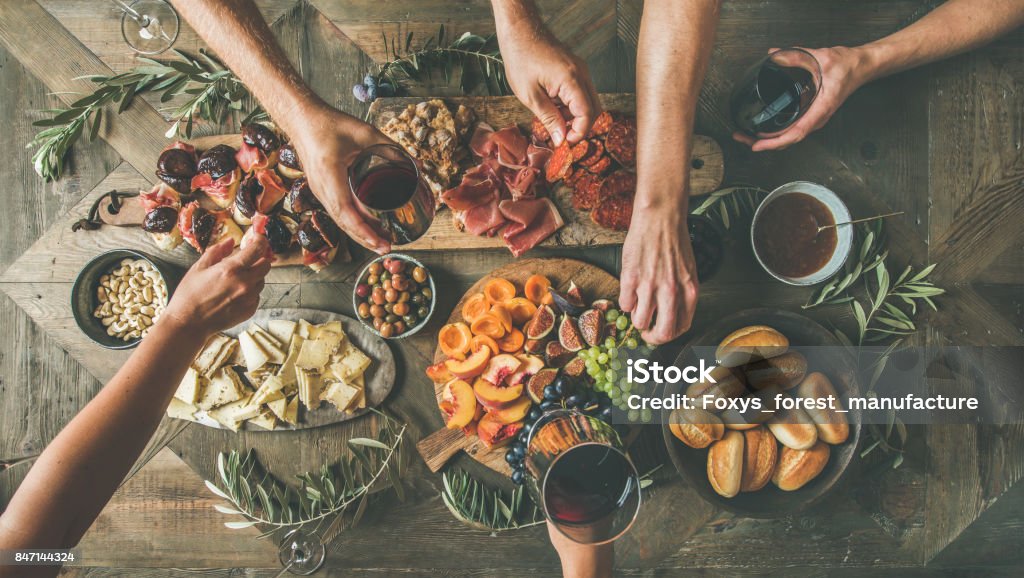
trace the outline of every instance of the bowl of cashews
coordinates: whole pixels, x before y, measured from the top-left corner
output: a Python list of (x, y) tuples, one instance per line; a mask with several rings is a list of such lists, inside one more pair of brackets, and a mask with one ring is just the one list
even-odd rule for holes
[(85, 265), (73, 285), (71, 297), (72, 311), (78, 326), (88, 337), (101, 346), (111, 349), (130, 349), (137, 345), (162, 314), (181, 275), (175, 268), (144, 253), (125, 249), (117, 249), (101, 254)]

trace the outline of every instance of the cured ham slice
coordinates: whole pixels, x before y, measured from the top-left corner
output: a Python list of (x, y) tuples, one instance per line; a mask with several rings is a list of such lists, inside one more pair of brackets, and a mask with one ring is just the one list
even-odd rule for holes
[(499, 205), (499, 209), (502, 214), (509, 222), (502, 233), (503, 238), (513, 255), (518, 257), (544, 240), (564, 225), (564, 221), (554, 204), (548, 198), (539, 198), (514, 201), (508, 200), (502, 201)]
[(191, 185), (193, 190), (200, 189), (207, 195), (220, 207), (227, 207), (232, 204), (240, 182), (240, 171), (236, 168), (235, 170), (225, 174), (215, 180), (209, 173), (202, 172), (195, 175), (192, 180)]
[(255, 175), (262, 188), (262, 191), (257, 200), (257, 211), (268, 215), (274, 207), (283, 199), (287, 192), (284, 187), (283, 182), (273, 170), (256, 170)]
[(181, 208), (180, 194), (176, 190), (164, 182), (160, 182), (147, 192), (140, 191), (140, 201), (147, 214), (157, 208), (165, 206), (175, 208)]
[(242, 146), (237, 151), (235, 157), (237, 163), (244, 173), (257, 169), (266, 169), (269, 165), (269, 160), (266, 154), (257, 147), (243, 142)]
[(474, 235), (481, 236), (494, 236), (502, 226), (506, 225), (506, 219), (500, 209), (500, 203), (496, 197), (492, 201), (472, 208), (464, 212), (462, 220), (466, 231)]

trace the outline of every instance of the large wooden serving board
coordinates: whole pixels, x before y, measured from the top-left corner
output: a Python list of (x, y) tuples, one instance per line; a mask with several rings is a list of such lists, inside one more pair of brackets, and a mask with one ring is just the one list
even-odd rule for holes
[[(619, 279), (595, 266), (572, 259), (559, 258), (555, 259), (526, 259), (514, 262), (494, 270), (477, 281), (454, 307), (447, 323), (462, 321), (461, 310), (466, 298), (482, 291), (485, 284), (493, 278), (500, 277), (511, 281), (521, 295), (525, 280), (534, 274), (544, 275), (550, 279), (553, 287), (559, 290), (567, 289), (571, 280), (579, 286), (586, 302), (601, 298), (617, 300), (619, 292)], [(474, 436), (467, 436), (460, 430), (442, 429), (424, 438), (417, 444), (417, 448), (431, 470), (436, 472), (461, 449), (486, 466), (502, 474), (511, 475), (511, 470), (504, 458), (507, 447), (488, 448)], [(433, 358), (435, 363), (446, 358), (438, 347)], [(439, 402), (443, 384), (435, 384), (435, 394)]]
[[(588, 211), (576, 211), (571, 205), (571, 191), (560, 183), (553, 191), (553, 200), (558, 207), (566, 224), (540, 246), (561, 247), (594, 246), (622, 244), (626, 233), (606, 229), (593, 222)], [(723, 153), (717, 142), (707, 136), (695, 135), (692, 158), (678, 160), (690, 166), (690, 195), (695, 196), (717, 191), (724, 177)], [(453, 225), (450, 211), (442, 209), (425, 235), (402, 249), (505, 248), (504, 243), (500, 237), (475, 236), (458, 230)], [(498, 129), (514, 124), (527, 128), (534, 115), (513, 96), (503, 97), (444, 97), (450, 105), (464, 104), (475, 111), (478, 119)], [(428, 99), (417, 97), (378, 98), (371, 106), (368, 113), (368, 122), (381, 128), (408, 106)], [(635, 94), (601, 94), (604, 109), (631, 113), (635, 112)]]
[[(366, 408), (350, 413), (339, 411), (332, 405), (325, 402), (317, 410), (309, 411), (303, 407), (300, 411), (300, 423), (294, 426), (281, 421), (275, 431), (308, 429), (350, 420), (362, 415), (381, 404), (390, 393), (394, 385), (396, 370), (394, 356), (385, 341), (371, 332), (358, 321), (349, 317), (328, 311), (302, 308), (270, 308), (258, 310), (251, 319), (224, 332), (235, 337), (254, 322), (265, 329), (269, 320), (278, 319), (294, 321), (304, 320), (312, 324), (317, 325), (333, 321), (340, 321), (347, 338), (373, 360), (365, 375)], [(226, 429), (213, 419), (202, 414), (197, 423), (219, 429)], [(245, 422), (241, 429), (262, 432), (268, 431)]]

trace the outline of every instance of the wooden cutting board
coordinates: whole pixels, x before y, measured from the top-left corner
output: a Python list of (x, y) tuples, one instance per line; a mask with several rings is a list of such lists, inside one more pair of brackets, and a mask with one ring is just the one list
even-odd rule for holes
[[(553, 192), (553, 200), (558, 207), (566, 224), (540, 246), (559, 247), (596, 246), (622, 244), (625, 238), (625, 232), (612, 231), (599, 226), (590, 219), (589, 212), (575, 210), (571, 203), (571, 190), (560, 183)], [(723, 153), (718, 143), (709, 137), (695, 135), (692, 159), (679, 160), (690, 165), (690, 195), (695, 196), (710, 193), (718, 189), (724, 177)], [(448, 103), (454, 105), (463, 104), (475, 111), (478, 119), (498, 129), (514, 124), (526, 129), (534, 115), (513, 96), (503, 97), (480, 96), (443, 98)], [(450, 210), (442, 209), (425, 235), (402, 249), (499, 248), (506, 248), (501, 236), (481, 237), (456, 230), (452, 222)], [(422, 97), (378, 98), (370, 107), (367, 119), (372, 124), (380, 128), (410, 105), (427, 100)], [(635, 94), (617, 93), (601, 95), (603, 107), (607, 110), (635, 113)]]
[[(494, 277), (502, 277), (512, 282), (520, 295), (527, 278), (534, 274), (542, 274), (550, 279), (554, 288), (565, 291), (572, 280), (580, 287), (585, 303), (601, 298), (617, 300), (619, 292), (619, 282), (616, 277), (595, 266), (573, 259), (558, 258), (554, 259), (524, 259), (506, 265), (493, 271), (476, 282), (456, 305), (446, 323), (462, 321), (461, 310), (466, 298), (482, 291), (485, 284)], [(431, 471), (436, 472), (461, 449), (486, 466), (502, 474), (511, 475), (511, 470), (504, 457), (508, 447), (487, 448), (476, 436), (467, 436), (460, 430), (442, 429), (418, 441), (417, 448)], [(433, 358), (435, 363), (446, 358), (438, 347)], [(434, 384), (435, 394), (439, 402), (443, 384)]]

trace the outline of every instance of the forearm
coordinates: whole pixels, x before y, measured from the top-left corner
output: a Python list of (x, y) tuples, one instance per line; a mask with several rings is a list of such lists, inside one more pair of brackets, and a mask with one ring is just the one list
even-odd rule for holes
[(506, 34), (514, 32), (519, 33), (537, 33), (542, 32), (544, 28), (538, 16), (535, 4), (532, 0), (491, 0), (492, 8), (494, 15), (496, 30), (500, 38)]
[(637, 149), (638, 183), (635, 210), (663, 209), (685, 213), (689, 186), (689, 171), (695, 111), (714, 39), (719, 7), (718, 0), (646, 0), (639, 39), (637, 67), (637, 101), (638, 143)]
[(288, 134), (297, 134), (300, 120), (306, 117), (302, 111), (326, 105), (306, 84), (280, 48), (270, 29), (252, 0), (173, 0), (174, 6), (228, 67), (242, 79), (274, 121)]
[(205, 336), (176, 325), (165, 316), (154, 328), (115, 376), (60, 433), (47, 447), (31, 469), (0, 519), (0, 548), (51, 548), (70, 547), (77, 543), (122, 481), (156, 429), (178, 383), (205, 340)]
[(959, 54), (976, 48), (1024, 24), (1024, 0), (950, 0), (908, 27), (877, 41), (866, 44), (858, 48), (865, 70), (864, 76), (868, 81)]

